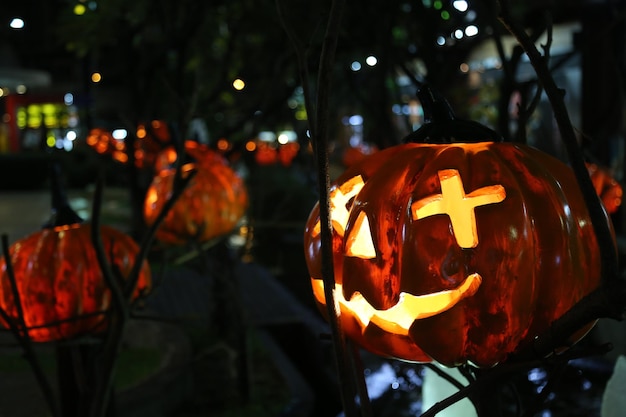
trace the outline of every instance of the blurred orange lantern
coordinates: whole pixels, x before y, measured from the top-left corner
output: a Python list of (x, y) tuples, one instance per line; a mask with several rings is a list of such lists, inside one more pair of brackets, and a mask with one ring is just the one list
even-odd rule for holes
[[(182, 168), (184, 176), (194, 169), (196, 173), (170, 211), (156, 233), (157, 239), (170, 244), (183, 244), (191, 240), (202, 242), (230, 232), (244, 215), (248, 204), (248, 195), (243, 179), (229, 166), (221, 155), (202, 145), (191, 142), (185, 144), (187, 153), (193, 158), (195, 162), (185, 164)], [(164, 204), (171, 197), (175, 173), (174, 168), (166, 168), (159, 171), (153, 179), (147, 193), (144, 205), (145, 221), (150, 225), (155, 221)]]
[(608, 169), (599, 166), (593, 163), (586, 163), (587, 168), (592, 181), (593, 185), (605, 208), (610, 215), (616, 212), (621, 204), (623, 192), (622, 186), (614, 178)]
[(346, 148), (342, 156), (342, 162), (345, 167), (349, 167), (353, 165), (359, 161), (377, 151), (379, 149), (375, 146), (371, 146), (362, 143), (356, 146), (350, 146)]
[(300, 147), (297, 142), (287, 142), (287, 143), (279, 145), (278, 152), (278, 158), (283, 166), (289, 166), (292, 164), (293, 160), (297, 155), (299, 151)]
[(271, 144), (266, 142), (261, 141), (256, 145), (255, 157), (255, 161), (260, 165), (269, 165), (277, 163), (279, 158), (277, 150), (275, 146)]
[[(153, 120), (149, 125), (139, 124), (135, 133), (134, 150), (133, 156), (135, 161), (135, 166), (139, 168), (151, 167), (155, 162), (156, 155), (166, 146), (169, 146), (170, 140), (170, 135), (168, 127), (165, 122), (158, 120)], [(129, 161), (126, 139), (115, 139), (111, 133), (104, 129), (100, 128), (92, 128), (86, 139), (86, 143), (91, 147), (95, 149), (97, 153), (110, 155), (112, 159), (125, 165)]]
[[(342, 313), (338, 317), (347, 335), (373, 353), (409, 361), (424, 362), (436, 361), (449, 367), (469, 363), (479, 367), (491, 367), (527, 345), (583, 297), (600, 284), (600, 254), (587, 209), (572, 171), (557, 159), (525, 145), (480, 140), (481, 136), (478, 130), (475, 136), (479, 142), (438, 144), (408, 143), (377, 152), (354, 164), (332, 184), (330, 192), (334, 273), (336, 286), (333, 292)], [(320, 251), (321, 245), (319, 209), (316, 205), (308, 219), (305, 232), (305, 256), (316, 301), (323, 314), (327, 311), (321, 269)], [(590, 328), (591, 324), (571, 338), (576, 341)]]
[(89, 133), (86, 139), (86, 143), (100, 154), (104, 154), (112, 152), (114, 148), (113, 144), (115, 141), (112, 136), (110, 132), (100, 128), (93, 128)]
[[(207, 146), (191, 140), (187, 140), (184, 144), (184, 150), (186, 155), (199, 163), (207, 165), (218, 164), (228, 164), (228, 161), (219, 153), (212, 150)], [(174, 165), (177, 159), (177, 152), (175, 146), (169, 146), (165, 148), (156, 156), (154, 166), (156, 172), (166, 169), (174, 168)]]

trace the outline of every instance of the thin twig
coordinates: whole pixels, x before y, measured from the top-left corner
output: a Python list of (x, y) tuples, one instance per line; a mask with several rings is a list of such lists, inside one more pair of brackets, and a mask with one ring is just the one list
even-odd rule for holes
[[(522, 143), (526, 143), (526, 126), (529, 119), (539, 104), (544, 90), (540, 79), (536, 81), (536, 90), (528, 106), (524, 109), (519, 108), (518, 113), (517, 142)], [(551, 18), (551, 14), (548, 13), (547, 18), (548, 21), (547, 26), (547, 37), (546, 44), (542, 46), (546, 63), (548, 66), (550, 55), (550, 51), (553, 39), (553, 23)]]
[(434, 417), (438, 413), (465, 398), (471, 398), (472, 394), (499, 380), (508, 376), (508, 375), (535, 368), (557, 366), (561, 364), (565, 364), (574, 359), (605, 354), (613, 347), (609, 344), (575, 350), (574, 349), (567, 351), (560, 355), (555, 355), (546, 359), (536, 359), (523, 362), (509, 362), (500, 364), (493, 368), (482, 371), (480, 377), (471, 383), (450, 396), (435, 404), (421, 415), (421, 417)]
[[(308, 68), (308, 52), (301, 40), (296, 36), (295, 31), (290, 24), (290, 19), (286, 18), (283, 6), (283, 0), (276, 0), (276, 6), (279, 19), (295, 51), (297, 59), (301, 82), (303, 90), (304, 104), (308, 120), (312, 121), (316, 121), (316, 113), (314, 105), (312, 101), (313, 96), (310, 91), (310, 76)], [(310, 123), (309, 126), (311, 137), (316, 139), (317, 135), (315, 123)], [(317, 144), (313, 143), (314, 147)]]
[[(90, 416), (97, 417), (102, 417), (111, 396), (115, 369), (118, 353), (121, 348), (123, 333), (131, 313), (132, 298), (155, 234), (157, 230), (190, 181), (195, 176), (195, 171), (188, 172), (183, 179), (182, 172), (182, 151), (178, 151), (172, 193), (143, 238), (130, 273), (126, 278), (125, 286), (121, 285), (115, 278), (104, 249), (99, 231), (100, 227), (100, 212), (104, 183), (101, 179), (97, 184), (94, 196), (92, 219), (92, 240), (104, 278), (113, 295), (113, 304), (114, 312), (109, 320), (109, 327), (100, 358), (100, 371), (103, 373), (96, 378), (94, 392), (94, 397), (90, 405)], [(181, 143), (178, 148), (182, 148)]]
[(356, 382), (350, 366), (351, 360), (339, 319), (339, 313), (336, 309), (333, 292), (335, 287), (332, 246), (332, 226), (330, 222), (330, 210), (329, 193), (330, 183), (328, 153), (329, 117), (329, 100), (335, 54), (343, 10), (345, 6), (345, 0), (333, 0), (330, 11), (320, 57), (315, 103), (317, 107), (313, 109), (313, 97), (308, 88), (310, 83), (305, 49), (284, 14), (282, 0), (276, 0), (279, 17), (287, 34), (295, 49), (298, 61), (307, 111), (312, 142), (316, 157), (319, 193), (319, 206), (321, 229), (321, 268), (332, 339), (344, 412), (347, 417), (357, 416), (358, 412), (355, 400), (358, 382)]
[(340, 320), (340, 312), (334, 298), (335, 283), (333, 259), (333, 235), (330, 214), (330, 201), (329, 196), (330, 182), (328, 152), (329, 120), (330, 112), (329, 103), (334, 60), (342, 14), (345, 4), (345, 0), (334, 0), (332, 3), (321, 53), (319, 67), (317, 89), (317, 111), (314, 123), (316, 133), (314, 137), (320, 199), (319, 206), (321, 230), (321, 268), (325, 297), (333, 343), (344, 412), (347, 417), (358, 417), (358, 411), (355, 403), (356, 391), (356, 382), (350, 368), (350, 358)]
[(199, 256), (204, 252), (221, 242), (223, 236), (217, 237), (193, 246), (194, 251), (189, 251), (174, 259), (172, 265), (176, 266), (184, 264)]
[[(91, 223), (91, 235), (92, 241), (103, 277), (107, 286), (111, 291), (114, 308), (123, 310), (126, 305), (124, 297), (123, 289), (120, 284), (115, 278), (110, 261), (104, 249), (101, 233), (101, 209), (104, 184), (102, 178), (99, 178), (96, 184), (93, 200), (93, 205)], [(126, 316), (128, 312), (120, 311)]]
[(373, 412), (366, 382), (364, 375), (364, 366), (359, 346), (351, 340), (347, 339), (347, 346), (350, 351), (350, 356), (354, 377), (356, 384), (357, 394), (359, 401), (360, 417), (373, 417)]
[(101, 176), (97, 182), (94, 195), (91, 224), (92, 242), (104, 280), (112, 294), (112, 303), (113, 313), (109, 319), (108, 329), (100, 356), (99, 372), (95, 371), (95, 377), (93, 393), (93, 397), (89, 403), (89, 417), (103, 417), (111, 397), (113, 381), (118, 354), (121, 344), (122, 335), (127, 321), (130, 315), (130, 307), (125, 302), (123, 288), (113, 275), (110, 263), (105, 252), (100, 231), (101, 208), (104, 183)]
[(467, 386), (462, 383), (439, 367), (437, 364), (426, 363), (421, 366), (429, 369), (435, 373), (440, 377), (445, 380), (452, 385), (457, 389), (460, 390)]
[(175, 165), (175, 172), (171, 195), (164, 205), (152, 224), (148, 229), (141, 241), (140, 248), (131, 272), (128, 277), (124, 295), (129, 303), (131, 301), (133, 292), (139, 278), (141, 269), (154, 239), (157, 230), (165, 219), (167, 215), (187, 187), (189, 183), (196, 174), (196, 170), (187, 171), (185, 176), (182, 175), (182, 170), (183, 150), (177, 152), (178, 156)]

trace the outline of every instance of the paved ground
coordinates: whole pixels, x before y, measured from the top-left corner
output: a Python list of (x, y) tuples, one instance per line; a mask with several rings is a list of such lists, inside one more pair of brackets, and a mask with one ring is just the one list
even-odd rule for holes
[[(0, 233), (7, 234), (11, 243), (36, 231), (48, 220), (51, 214), (51, 198), (47, 190), (28, 190), (24, 191), (0, 190)], [(129, 215), (128, 208), (123, 202), (127, 191), (119, 188), (110, 188), (104, 190), (102, 213), (112, 220), (112, 225), (124, 229), (124, 221)], [(71, 190), (67, 194), (72, 207), (83, 219), (88, 219), (91, 213), (93, 194), (93, 189)]]

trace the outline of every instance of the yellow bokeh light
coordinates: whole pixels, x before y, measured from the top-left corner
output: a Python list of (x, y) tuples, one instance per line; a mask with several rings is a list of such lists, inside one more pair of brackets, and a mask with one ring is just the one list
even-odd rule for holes
[(244, 89), (245, 87), (245, 83), (243, 80), (239, 79), (235, 79), (232, 84), (235, 89), (239, 91)]
[(256, 150), (256, 143), (253, 141), (248, 141), (245, 145), (246, 150), (250, 152), (252, 152)]
[(295, 117), (296, 119), (302, 121), (307, 120), (307, 115), (306, 110), (298, 110), (297, 112), (296, 110)]
[(94, 72), (93, 74), (92, 72), (91, 78), (92, 82), (97, 83), (101, 81), (102, 77), (100, 73), (96, 72)]
[(85, 14), (86, 10), (86, 9), (85, 5), (81, 4), (76, 4), (78, 5), (75, 5), (73, 10), (74, 14), (80, 16)]
[(219, 150), (224, 151), (228, 150), (230, 146), (229, 142), (225, 139), (224, 138), (220, 138), (217, 142), (217, 147)]

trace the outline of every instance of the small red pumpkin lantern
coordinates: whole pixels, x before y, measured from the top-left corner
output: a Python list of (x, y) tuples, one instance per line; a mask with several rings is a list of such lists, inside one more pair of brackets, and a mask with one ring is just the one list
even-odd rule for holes
[(354, 146), (350, 146), (345, 149), (342, 156), (342, 162), (345, 167), (348, 168), (364, 158), (379, 150), (376, 146), (363, 143), (359, 143), (358, 145)]
[(276, 148), (274, 144), (271, 144), (264, 141), (259, 141), (256, 147), (255, 156), (255, 160), (258, 165), (271, 165), (277, 163), (279, 158), (278, 150)]
[[(91, 224), (85, 223), (65, 204), (58, 208), (53, 220), (41, 230), (15, 242), (9, 248), (10, 260), (14, 273), (23, 313), (23, 319), (31, 339), (36, 342), (58, 341), (82, 335), (103, 333), (107, 325), (106, 313), (111, 303), (111, 294), (100, 269), (95, 250), (91, 242)], [(111, 227), (101, 225), (101, 234), (104, 250), (111, 264), (124, 278), (128, 277), (140, 248), (131, 237)], [(6, 261), (3, 256), (0, 260), (0, 306), (14, 321), (19, 322), (18, 311), (7, 272)], [(149, 264), (144, 261), (134, 293), (135, 299), (151, 287)], [(8, 329), (9, 325), (0, 318), (0, 325)]]
[(278, 152), (278, 158), (283, 166), (288, 167), (291, 165), (294, 159), (297, 155), (301, 146), (296, 142), (287, 142), (279, 145)]
[[(243, 179), (228, 165), (223, 157), (205, 146), (188, 142), (186, 146), (186, 153), (196, 161), (182, 166), (183, 176), (195, 169), (196, 173), (170, 211), (156, 233), (156, 238), (165, 243), (174, 244), (183, 244), (193, 240), (203, 242), (227, 233), (232, 230), (244, 214), (248, 204), (248, 195)], [(158, 172), (148, 189), (144, 205), (145, 220), (150, 225), (155, 221), (164, 204), (171, 196), (175, 173), (175, 168), (166, 168)]]
[(605, 208), (609, 214), (615, 213), (618, 209), (622, 202), (623, 190), (620, 184), (611, 174), (609, 170), (594, 163), (586, 163), (588, 171), (597, 194), (600, 198)]
[[(455, 132), (458, 126), (452, 119), (444, 127), (427, 125), (417, 132), (432, 141), (456, 137), (461, 143), (408, 143), (379, 151), (353, 165), (332, 184), (330, 192), (333, 256), (336, 287), (334, 293), (341, 312), (339, 319), (347, 335), (373, 353), (409, 361), (424, 362), (436, 361), (449, 367), (467, 363), (480, 367), (491, 367), (528, 344), (584, 296), (600, 284), (600, 254), (586, 206), (572, 171), (557, 159), (525, 145), (496, 142), (483, 130), (464, 124)], [(305, 228), (305, 256), (316, 301), (321, 311), (326, 314), (320, 256), (319, 209), (315, 206)], [(478, 142), (469, 144), (467, 135)]]

